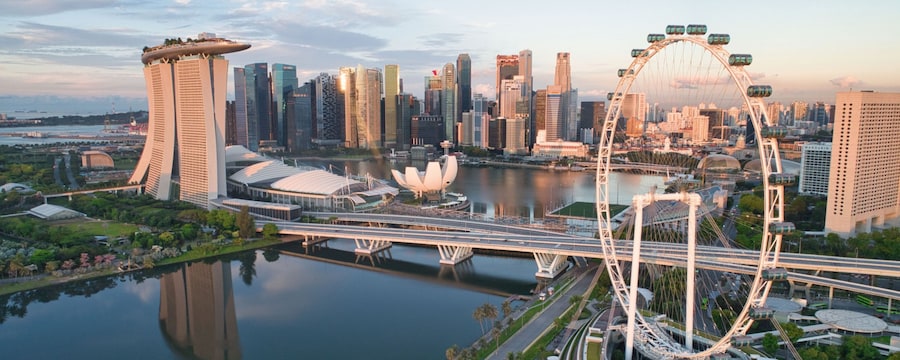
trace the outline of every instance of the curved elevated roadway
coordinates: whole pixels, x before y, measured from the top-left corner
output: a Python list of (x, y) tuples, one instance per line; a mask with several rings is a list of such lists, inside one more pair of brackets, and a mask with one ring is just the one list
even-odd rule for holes
[[(544, 234), (516, 234), (497, 232), (448, 231), (405, 229), (381, 227), (365, 227), (350, 225), (311, 224), (287, 222), (275, 222), (282, 234), (315, 236), (337, 238), (379, 240), (402, 243), (436, 246), (441, 245), (467, 246), (472, 248), (593, 258), (603, 258), (603, 253), (596, 239), (556, 233)], [(779, 265), (790, 270), (787, 279), (823, 286), (847, 290), (858, 293), (900, 300), (899, 291), (801, 273), (795, 270), (822, 271), (855, 274), (866, 274), (891, 277), (900, 277), (900, 261), (863, 259), (801, 254), (780, 254)], [(706, 269), (748, 274), (754, 274), (760, 253), (752, 251), (700, 245), (697, 250), (697, 266)], [(643, 242), (641, 257), (644, 262), (665, 265), (677, 265), (684, 266), (686, 257), (685, 244)], [(617, 254), (625, 260), (631, 257), (631, 241), (624, 240), (617, 243)], [(445, 222), (449, 219), (430, 219), (417, 217), (419, 224), (435, 222)], [(516, 228), (497, 225), (502, 230)]]

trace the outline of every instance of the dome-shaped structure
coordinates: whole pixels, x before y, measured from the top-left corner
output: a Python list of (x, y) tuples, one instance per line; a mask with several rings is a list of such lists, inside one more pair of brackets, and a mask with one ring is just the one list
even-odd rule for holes
[(0, 187), (0, 192), (7, 192), (16, 191), (20, 193), (27, 192), (35, 192), (32, 188), (26, 185), (18, 183), (6, 183)]
[[(781, 172), (799, 176), (800, 175), (801, 165), (800, 163), (793, 161), (781, 159), (783, 171)], [(755, 159), (750, 161), (745, 164), (743, 170), (749, 172), (757, 173), (761, 173), (761, 163), (759, 159)]]
[(713, 172), (739, 172), (741, 168), (740, 162), (732, 156), (720, 154), (711, 154), (701, 160), (698, 165), (698, 169)]
[(101, 169), (114, 168), (115, 166), (114, 161), (110, 155), (106, 153), (101, 151), (96, 151), (90, 150), (82, 152), (82, 168), (89, 169)]
[(447, 156), (442, 168), (437, 160), (427, 164), (425, 172), (420, 172), (414, 167), (406, 167), (404, 174), (395, 169), (392, 170), (392, 175), (399, 185), (412, 191), (419, 197), (424, 193), (441, 191), (442, 193), (455, 179), (457, 174), (458, 168), (457, 162), (455, 156)]

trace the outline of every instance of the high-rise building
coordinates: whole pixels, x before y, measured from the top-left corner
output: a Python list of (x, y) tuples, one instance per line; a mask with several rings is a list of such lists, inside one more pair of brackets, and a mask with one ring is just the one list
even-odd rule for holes
[(443, 117), (445, 141), (458, 142), (456, 135), (456, 116), (457, 112), (456, 101), (456, 96), (457, 92), (456, 87), (456, 71), (453, 63), (446, 63), (443, 68), (441, 76), (442, 78), (442, 100), (441, 98), (442, 108), (441, 113)]
[(285, 113), (286, 125), (285, 138), (286, 142), (284, 146), (289, 153), (299, 153), (312, 147), (312, 137), (314, 126), (315, 112), (315, 81), (310, 81), (290, 92), (285, 100)]
[(462, 146), (473, 146), (473, 111), (467, 111), (462, 113), (461, 119), (460, 144)]
[(577, 95), (572, 95), (570, 56), (569, 52), (559, 52), (557, 55), (554, 79), (554, 85), (560, 87), (559, 118), (559, 140), (570, 140), (576, 131), (575, 114), (577, 103)]
[(378, 148), (382, 147), (381, 102), (383, 95), (383, 89), (382, 85), (383, 81), (382, 72), (378, 69), (367, 69), (360, 65), (357, 68), (356, 86), (358, 95), (357, 99), (358, 103), (357, 109), (359, 112), (357, 127), (359, 143), (359, 148), (370, 149)]
[(546, 135), (545, 140), (548, 142), (564, 140), (563, 138), (562, 107), (563, 100), (562, 95), (562, 88), (558, 85), (549, 85), (546, 90), (545, 115), (544, 119)]
[(358, 105), (358, 94), (356, 84), (357, 73), (355, 68), (349, 67), (340, 67), (339, 72), (338, 89), (344, 105), (343, 132), (343, 139), (344, 147), (349, 148), (358, 148), (359, 144), (357, 126), (359, 116)]
[(506, 79), (501, 82), (500, 102), (500, 116), (509, 119), (515, 118), (518, 112), (517, 109), (517, 104), (523, 101), (526, 84), (524, 82), (524, 76), (517, 75), (510, 79)]
[(829, 172), (832, 154), (832, 143), (809, 142), (801, 145), (801, 167), (798, 193), (802, 194), (809, 195), (828, 196)]
[(509, 155), (519, 155), (528, 153), (525, 141), (525, 118), (510, 118), (506, 120), (506, 128), (504, 154)]
[(473, 145), (480, 148), (487, 148), (489, 140), (488, 139), (489, 131), (488, 133), (489, 122), (491, 118), (489, 111), (490, 103), (481, 93), (475, 93), (473, 100), (473, 113), (472, 117)]
[(236, 67), (234, 70), (234, 91), (235, 95), (234, 114), (234, 132), (235, 140), (234, 144), (243, 146), (246, 148), (251, 149), (249, 142), (248, 113), (247, 83), (245, 80), (245, 75), (244, 68)]
[(384, 135), (385, 147), (389, 148), (393, 148), (397, 146), (398, 122), (398, 117), (397, 108), (398, 104), (397, 96), (400, 92), (399, 65), (385, 65), (384, 72), (385, 103), (384, 110)]
[[(622, 102), (621, 117), (625, 119), (626, 127), (626, 135), (630, 137), (638, 137), (642, 135), (645, 123), (647, 111), (646, 94), (642, 93), (627, 93)], [(709, 133), (706, 129), (703, 131)]]
[(496, 84), (495, 91), (496, 89), (495, 100), (499, 100), (502, 80), (512, 79), (515, 76), (519, 74), (519, 59), (518, 55), (497, 55), (496, 60)]
[(540, 89), (535, 92), (534, 101), (534, 123), (533, 132), (534, 134), (533, 139), (536, 144), (537, 140), (537, 133), (542, 131), (546, 134), (546, 120), (547, 112), (546, 108), (547, 102), (547, 89)]
[(253, 64), (245, 65), (244, 70), (246, 85), (247, 117), (248, 129), (248, 141), (249, 149), (254, 151), (258, 150), (260, 140), (273, 140), (274, 137), (271, 113), (272, 109), (271, 102), (271, 93), (269, 84), (268, 67), (266, 63), (257, 63)]
[(593, 129), (592, 132), (595, 138), (599, 137), (602, 124), (605, 120), (606, 112), (604, 101), (583, 101), (581, 104), (581, 112), (579, 129)]
[(711, 140), (722, 140), (720, 141), (728, 140), (730, 136), (730, 127), (725, 125), (725, 118), (726, 114), (725, 110), (713, 108), (711, 109), (701, 109), (700, 114), (708, 117), (708, 128), (707, 132)]
[(287, 146), (287, 135), (288, 120), (285, 119), (286, 105), (286, 97), (291, 95), (293, 91), (297, 89), (299, 85), (296, 73), (296, 66), (290, 65), (275, 63), (272, 67), (272, 97), (274, 109), (272, 118), (275, 125), (274, 130), (275, 140), (278, 140), (278, 144), (282, 146)]
[(398, 135), (397, 137), (398, 147), (403, 150), (409, 150), (411, 146), (411, 127), (412, 117), (420, 115), (420, 101), (410, 94), (402, 93), (397, 96), (398, 110)]
[(823, 129), (827, 127), (829, 123), (833, 123), (833, 114), (834, 106), (829, 105), (822, 102), (816, 102), (810, 109), (809, 117), (809, 121), (813, 122), (821, 128)]
[(441, 74), (440, 76), (436, 70), (431, 75), (425, 77), (424, 107), (424, 114), (431, 115), (442, 115), (442, 99), (443, 87)]
[(149, 117), (148, 134), (143, 152), (130, 179), (130, 183), (145, 183), (145, 192), (160, 200), (178, 199), (189, 202), (206, 209), (210, 208), (209, 201), (226, 195), (225, 172), (225, 117), (228, 63), (221, 54), (247, 49), (251, 46), (213, 37), (202, 37), (190, 47), (182, 47), (178, 44), (158, 46), (146, 49), (142, 56), (148, 100)]
[(489, 119), (488, 130), (488, 135), (489, 139), (488, 144), (488, 148), (498, 150), (506, 149), (506, 118), (501, 117)]
[(866, 91), (862, 92), (841, 92), (836, 95), (836, 115), (833, 133), (825, 230), (844, 237), (870, 232), (875, 228), (887, 226), (896, 226), (900, 213), (900, 141), (900, 93), (878, 93)]
[(458, 109), (457, 113), (459, 117), (464, 112), (472, 110), (471, 58), (466, 52), (458, 55), (456, 64), (457, 76), (457, 105)]
[(806, 121), (808, 114), (808, 104), (804, 102), (792, 102), (790, 111), (791, 113), (792, 124), (798, 121)]
[(411, 121), (411, 140), (413, 146), (431, 145), (437, 147), (443, 139), (444, 133), (443, 116), (433, 115), (413, 115)]
[(315, 142), (321, 145), (325, 145), (340, 144), (343, 133), (343, 114), (344, 106), (343, 97), (339, 95), (337, 77), (331, 75), (326, 73), (322, 73), (314, 79), (315, 83), (315, 104), (314, 108), (315, 112), (315, 125), (313, 137)]

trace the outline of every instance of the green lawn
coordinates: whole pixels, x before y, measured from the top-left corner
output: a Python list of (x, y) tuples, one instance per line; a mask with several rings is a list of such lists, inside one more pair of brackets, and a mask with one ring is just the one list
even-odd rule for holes
[[(562, 208), (551, 214), (552, 215), (576, 217), (595, 219), (597, 218), (595, 203), (583, 202), (575, 202)], [(610, 213), (614, 216), (627, 208), (627, 205), (622, 205), (610, 204)]]
[(73, 222), (60, 225), (74, 231), (90, 235), (105, 235), (114, 238), (121, 236), (126, 237), (139, 230), (137, 225), (120, 223), (107, 221), (93, 220), (89, 220), (87, 221)]
[(587, 345), (587, 360), (600, 360), (600, 355), (602, 343), (588, 342)]

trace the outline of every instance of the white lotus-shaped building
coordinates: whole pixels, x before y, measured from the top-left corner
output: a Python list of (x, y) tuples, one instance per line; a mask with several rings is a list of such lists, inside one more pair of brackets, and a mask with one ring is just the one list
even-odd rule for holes
[(433, 161), (428, 163), (424, 172), (421, 172), (415, 167), (410, 166), (405, 168), (405, 172), (401, 173), (397, 170), (392, 170), (393, 177), (397, 181), (399, 185), (414, 192), (416, 197), (420, 197), (425, 193), (440, 191), (442, 193), (455, 179), (457, 174), (458, 168), (456, 157), (452, 156), (446, 156), (443, 168), (438, 161)]

